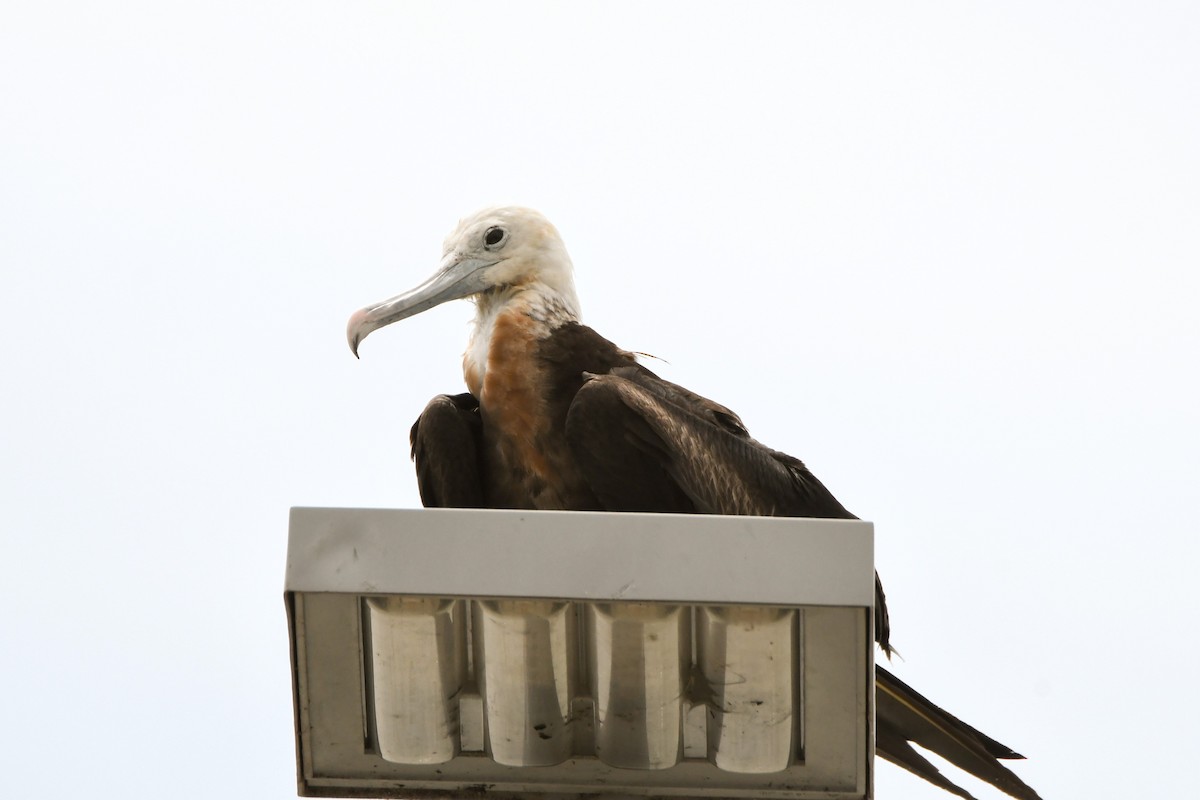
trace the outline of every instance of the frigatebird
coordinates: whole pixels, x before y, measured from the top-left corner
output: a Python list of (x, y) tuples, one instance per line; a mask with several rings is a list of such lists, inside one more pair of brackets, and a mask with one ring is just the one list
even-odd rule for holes
[[(471, 298), (477, 310), (463, 365), (468, 393), (435, 396), (412, 427), (410, 437), (422, 501), (427, 507), (470, 507), (855, 518), (800, 460), (757, 442), (734, 411), (657, 376), (628, 352), (581, 323), (572, 264), (558, 231), (539, 212), (519, 207), (489, 208), (463, 220), (445, 240), (442, 261), (433, 276), (410, 291), (353, 313), (346, 332), (353, 354), (370, 332), (454, 299)], [(910, 745), (916, 743), (1014, 797), (1039, 800), (1037, 793), (997, 760), (1024, 757), (940, 708), (881, 667), (876, 667), (876, 753), (955, 795), (971, 798)], [(875, 631), (878, 645), (891, 656), (890, 628), (882, 586), (876, 575)]]

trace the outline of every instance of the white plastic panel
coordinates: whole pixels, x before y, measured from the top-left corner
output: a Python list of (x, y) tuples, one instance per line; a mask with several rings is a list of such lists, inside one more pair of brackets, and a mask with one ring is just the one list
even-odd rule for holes
[(666, 769), (678, 763), (683, 749), (683, 726), (687, 673), (690, 662), (690, 611), (682, 606), (645, 603), (588, 604), (588, 647), (595, 714), (595, 755), (611, 766), (632, 769)]
[(491, 597), (533, 597), (623, 601), (787, 605), (872, 606), (874, 594), (871, 522), (851, 520), (695, 515), (443, 509), (405, 510), (293, 508), (286, 585), (292, 591)]
[(782, 771), (791, 764), (796, 748), (799, 703), (798, 690), (797, 609), (747, 606), (698, 607), (696, 620), (698, 661), (710, 695), (707, 722), (708, 758), (722, 770), (747, 773), (769, 773)]
[(575, 615), (572, 603), (541, 600), (477, 601), (475, 618), (481, 664), (476, 667), (481, 679), (488, 751), (497, 763), (512, 766), (545, 766), (561, 763), (572, 754), (571, 708), (577, 689)]
[(433, 764), (447, 762), (459, 754), (459, 697), (465, 680), (465, 648), (464, 601), (434, 598), (389, 596), (368, 598), (366, 602), (369, 616), (373, 705), (376, 741), (382, 757), (387, 761), (405, 764)]

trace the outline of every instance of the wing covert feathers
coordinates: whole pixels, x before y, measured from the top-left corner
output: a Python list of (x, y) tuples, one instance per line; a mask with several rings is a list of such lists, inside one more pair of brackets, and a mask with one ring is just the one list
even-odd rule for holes
[[(590, 374), (571, 402), (566, 421), (567, 439), (574, 456), (601, 504), (608, 510), (855, 519), (800, 460), (769, 448), (752, 439), (736, 413), (637, 366), (619, 368), (602, 375)], [(876, 577), (876, 638), (884, 652), (890, 655), (890, 631), (883, 588)]]

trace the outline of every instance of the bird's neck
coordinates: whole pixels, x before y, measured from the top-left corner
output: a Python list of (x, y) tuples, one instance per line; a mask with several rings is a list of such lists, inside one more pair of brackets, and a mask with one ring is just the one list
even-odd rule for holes
[(556, 291), (542, 284), (534, 283), (529, 285), (501, 287), (479, 295), (475, 299), (477, 309), (470, 340), (464, 356), (464, 376), (470, 392), (483, 402), (488, 372), (495, 370), (528, 371), (537, 342), (550, 336), (552, 332), (566, 323), (579, 321), (579, 305), (573, 291)]

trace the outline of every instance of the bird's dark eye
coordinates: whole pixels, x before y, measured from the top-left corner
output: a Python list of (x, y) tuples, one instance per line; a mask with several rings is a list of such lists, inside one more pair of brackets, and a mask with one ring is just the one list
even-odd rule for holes
[(503, 244), (507, 237), (507, 231), (500, 227), (492, 227), (486, 231), (484, 238), (485, 246), (489, 249), (493, 249)]

